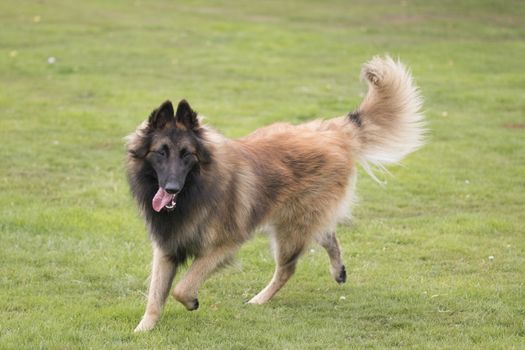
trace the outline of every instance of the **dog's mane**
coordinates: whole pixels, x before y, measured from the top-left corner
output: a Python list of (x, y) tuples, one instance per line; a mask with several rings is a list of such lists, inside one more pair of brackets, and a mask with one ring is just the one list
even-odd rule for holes
[(206, 127), (201, 127), (194, 135), (199, 151), (206, 154), (206, 162), (198, 164), (188, 173), (185, 184), (177, 198), (177, 206), (170, 212), (162, 211), (157, 213), (153, 209), (151, 202), (158, 188), (158, 180), (154, 169), (146, 159), (146, 155), (136, 151), (142, 149), (147, 149), (152, 140), (155, 131), (147, 129), (146, 124), (142, 124), (133, 134), (127, 137), (128, 145), (127, 174), (132, 195), (136, 199), (141, 213), (146, 220), (150, 234), (150, 238), (162, 245), (169, 244), (173, 253), (172, 258), (178, 263), (184, 263), (187, 259), (196, 255), (200, 248), (200, 242), (204, 235), (204, 227), (195, 226), (196, 218), (205, 207), (211, 203), (216, 203), (220, 200), (218, 192), (210, 181), (210, 172), (216, 162), (213, 150), (213, 143), (212, 139), (217, 137), (216, 132)]

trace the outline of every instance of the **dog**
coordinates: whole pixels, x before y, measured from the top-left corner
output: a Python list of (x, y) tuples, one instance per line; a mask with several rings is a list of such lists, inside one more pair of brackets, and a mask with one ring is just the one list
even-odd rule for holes
[(263, 304), (270, 300), (285, 284), (294, 273), (298, 259), (312, 241), (319, 243), (328, 253), (333, 278), (338, 283), (346, 282), (346, 271), (336, 233), (336, 224), (349, 216), (356, 183), (356, 164), (360, 163), (372, 177), (372, 168), (398, 162), (423, 144), (425, 129), (421, 110), (422, 98), (409, 72), (402, 63), (387, 56), (374, 58), (363, 66), (361, 76), (368, 84), (368, 91), (358, 108), (349, 114), (329, 120), (315, 120), (299, 125), (280, 123), (261, 128), (241, 139), (229, 139), (202, 123), (202, 119), (186, 100), (179, 101), (176, 111), (170, 101), (163, 102), (127, 139), (127, 173), (131, 192), (146, 223), (153, 249), (152, 271), (145, 314), (134, 331), (151, 330), (158, 321), (178, 267), (190, 258), (194, 261), (173, 291), (173, 296), (190, 311), (199, 308), (198, 291), (203, 282), (216, 270), (230, 261), (240, 246), (251, 238), (256, 228), (266, 228), (271, 239), (276, 265), (273, 277), (267, 286), (250, 300), (249, 304)]

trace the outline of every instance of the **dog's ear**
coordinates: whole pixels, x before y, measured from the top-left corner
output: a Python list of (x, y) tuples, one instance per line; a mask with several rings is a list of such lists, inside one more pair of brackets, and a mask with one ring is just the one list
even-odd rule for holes
[(148, 120), (149, 126), (155, 129), (162, 129), (168, 123), (174, 119), (174, 110), (171, 101), (168, 100), (162, 103), (160, 107), (154, 110), (150, 115)]
[(184, 99), (179, 102), (175, 118), (177, 123), (181, 123), (185, 127), (191, 130), (195, 130), (199, 128), (199, 124), (197, 116), (197, 112), (193, 110), (187, 101)]

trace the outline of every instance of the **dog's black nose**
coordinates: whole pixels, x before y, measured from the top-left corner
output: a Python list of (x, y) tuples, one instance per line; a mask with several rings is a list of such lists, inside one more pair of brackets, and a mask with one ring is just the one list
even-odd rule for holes
[(165, 191), (169, 194), (174, 195), (179, 193), (181, 189), (180, 186), (174, 183), (168, 183), (167, 185), (166, 183)]

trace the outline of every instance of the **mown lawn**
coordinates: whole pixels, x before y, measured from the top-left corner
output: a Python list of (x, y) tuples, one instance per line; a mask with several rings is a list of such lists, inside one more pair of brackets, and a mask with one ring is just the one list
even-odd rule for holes
[[(13, 349), (265, 348), (276, 349), (408, 348), (525, 349), (525, 3), (521, 1), (178, 1), (1, 1), (0, 8), (0, 348)], [(150, 244), (125, 182), (123, 138), (163, 100), (187, 98), (212, 124), (228, 136), (237, 137), (275, 121), (301, 121), (344, 114), (358, 105), (365, 87), (358, 82), (359, 67), (373, 55), (388, 53), (399, 57), (410, 66), (423, 93), (430, 132), (428, 145), (391, 170), (387, 186), (381, 188), (361, 171), (358, 189), (360, 200), (352, 227), (339, 227), (349, 279), (340, 287), (329, 277), (327, 255), (314, 245), (302, 259), (296, 275), (271, 303), (258, 307), (243, 304), (269, 281), (274, 267), (265, 237), (259, 236), (240, 251), (237, 264), (212, 277), (200, 292), (201, 309), (191, 313), (170, 298), (158, 327), (150, 333), (137, 335), (131, 332), (143, 313), (151, 255)]]

